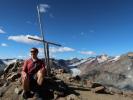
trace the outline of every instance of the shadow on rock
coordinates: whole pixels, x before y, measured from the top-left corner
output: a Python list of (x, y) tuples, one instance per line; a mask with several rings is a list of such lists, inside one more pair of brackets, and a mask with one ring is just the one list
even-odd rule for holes
[(43, 86), (42, 85), (40, 94), (43, 99), (44, 100), (50, 100), (54, 99), (55, 100), (60, 97), (66, 97), (68, 95), (72, 94), (79, 95), (79, 94), (75, 92), (72, 88), (70, 88), (61, 80), (55, 79), (57, 80), (50, 78), (46, 78), (44, 82), (45, 82)]

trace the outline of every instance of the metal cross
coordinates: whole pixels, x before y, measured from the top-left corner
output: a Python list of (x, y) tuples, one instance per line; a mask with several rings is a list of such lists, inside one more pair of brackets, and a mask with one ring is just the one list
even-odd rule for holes
[(51, 69), (49, 61), (49, 44), (57, 46), (61, 46), (62, 45), (51, 42), (45, 40), (44, 37), (44, 33), (42, 27), (41, 21), (40, 12), (38, 7), (37, 5), (38, 17), (40, 29), (40, 31), (42, 39), (38, 39), (30, 37), (27, 38), (30, 39), (41, 42), (42, 43), (43, 43), (44, 48), (45, 62), (46, 67), (47, 71), (47, 75), (50, 76), (51, 72)]

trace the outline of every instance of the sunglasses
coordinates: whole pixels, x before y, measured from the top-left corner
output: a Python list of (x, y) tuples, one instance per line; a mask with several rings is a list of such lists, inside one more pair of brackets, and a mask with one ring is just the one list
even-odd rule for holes
[(32, 53), (36, 53), (36, 51), (29, 51)]

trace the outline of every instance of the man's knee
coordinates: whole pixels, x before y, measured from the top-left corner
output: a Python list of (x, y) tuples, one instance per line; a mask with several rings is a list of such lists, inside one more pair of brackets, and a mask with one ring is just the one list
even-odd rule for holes
[(29, 91), (29, 79), (27, 78), (22, 78), (22, 86), (24, 91)]
[(44, 78), (44, 74), (45, 76), (44, 71), (40, 70), (39, 70), (37, 73), (37, 78)]
[(45, 75), (43, 71), (41, 70), (40, 69), (37, 73), (37, 81), (38, 85), (42, 85), (44, 80), (44, 75)]
[(29, 87), (29, 79), (26, 75), (25, 77), (23, 76), (21, 80), (23, 88), (24, 87)]

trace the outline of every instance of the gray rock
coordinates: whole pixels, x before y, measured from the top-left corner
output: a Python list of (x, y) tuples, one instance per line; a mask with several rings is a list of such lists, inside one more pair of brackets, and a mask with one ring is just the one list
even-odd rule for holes
[(4, 69), (4, 72), (5, 74), (9, 72), (10, 68), (11, 70), (14, 65), (14, 63), (13, 63), (9, 65)]
[(7, 87), (10, 83), (9, 81), (7, 82), (5, 82), (3, 86), (3, 87)]
[(105, 87), (101, 86), (100, 86), (98, 87), (97, 87), (91, 90), (95, 93), (108, 93), (105, 91)]
[(76, 95), (72, 94), (71, 94), (67, 96), (67, 100), (79, 100), (79, 99)]
[(91, 86), (91, 88), (94, 88), (102, 86), (102, 84), (94, 82), (93, 82)]
[(0, 90), (0, 97), (2, 97), (5, 92), (12, 86), (10, 85), (6, 86), (8, 87), (1, 87)]
[(21, 95), (22, 89), (18, 87), (17, 86), (14, 90), (15, 93), (19, 95), (20, 93)]

